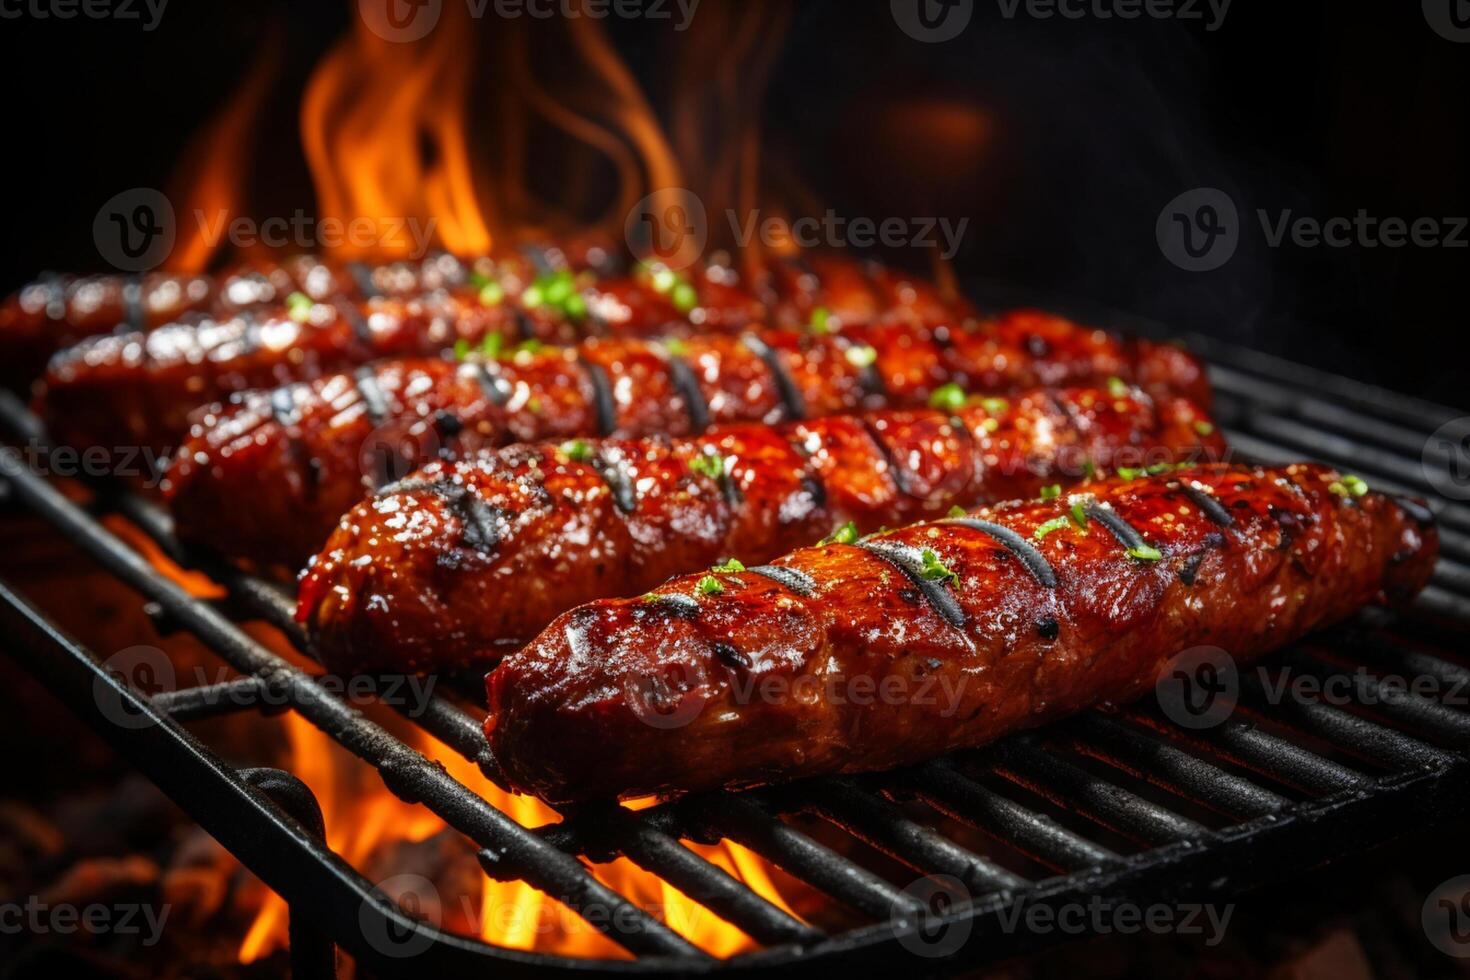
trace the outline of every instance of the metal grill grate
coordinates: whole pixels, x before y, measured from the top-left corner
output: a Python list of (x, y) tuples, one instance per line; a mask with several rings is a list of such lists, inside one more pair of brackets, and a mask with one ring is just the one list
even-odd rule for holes
[[(90, 511), (71, 501), (9, 450), (0, 452), (0, 475), (14, 501), (31, 509), (153, 604), (170, 625), (195, 634), (241, 675), (225, 684), (144, 698), (124, 686), (9, 585), (0, 584), (0, 607), (14, 654), (293, 906), (294, 913), (382, 972), (579, 971), (790, 970), (820, 960), (872, 968), (914, 968), (903, 938), (962, 923), (970, 938), (933, 966), (949, 967), (1014, 955), (1062, 938), (1006, 926), (1016, 905), (1059, 907), (1101, 895), (1114, 902), (1197, 901), (1234, 893), (1331, 858), (1458, 811), (1466, 803), (1470, 715), (1454, 703), (1388, 688), (1375, 679), (1386, 671), (1433, 677), (1452, 689), (1470, 679), (1470, 669), (1448, 652), (1463, 642), (1470, 613), (1470, 507), (1435, 496), (1421, 464), (1427, 435), (1455, 413), (1199, 338), (1196, 346), (1211, 362), (1220, 418), (1237, 450), (1266, 459), (1320, 458), (1360, 474), (1376, 486), (1431, 497), (1444, 533), (1444, 555), (1430, 589), (1404, 614), (1369, 609), (1354, 622), (1311, 638), (1274, 662), (1320, 679), (1368, 667), (1364, 704), (1276, 702), (1248, 683), (1230, 720), (1202, 731), (1180, 728), (1154, 704), (1098, 714), (903, 771), (860, 778), (826, 778), (757, 792), (693, 797), (635, 812), (609, 804), (579, 808), (554, 826), (529, 831), (241, 629), (239, 620), (265, 619), (300, 644), (288, 597), (273, 585), (178, 547), (166, 516), (147, 500), (103, 487)], [(409, 917), (322, 843), (296, 783), (226, 766), (181, 726), (192, 718), (283, 703), (376, 769), (393, 794), (427, 807), (477, 846), (487, 875), (524, 881), (558, 899), (637, 958), (597, 962), (510, 951), (444, 933)], [(580, 857), (600, 861), (623, 855), (752, 937), (763, 949), (720, 963), (592, 876)], [(764, 899), (683, 843), (723, 838), (742, 844), (870, 924), (829, 935)], [(181, 561), (207, 572), (230, 592), (226, 605), (192, 598), (97, 521), (99, 511), (122, 513)], [(496, 770), (472, 708), (438, 695), (415, 721), (493, 778)], [(917, 874), (952, 875), (972, 897), (935, 919), (916, 896), (854, 854), (881, 857)], [(0, 395), (0, 421), (23, 438), (39, 438), (39, 425), (22, 404)], [(99, 714), (99, 690), (153, 723), (119, 730)], [(413, 958), (394, 958), (366, 937), (391, 933), (413, 943)], [(830, 834), (808, 833), (793, 814), (818, 821)], [(324, 960), (302, 956), (300, 970), (321, 973)], [(1448, 477), (1449, 460), (1431, 449), (1427, 458)], [(855, 846), (831, 847), (831, 833)]]

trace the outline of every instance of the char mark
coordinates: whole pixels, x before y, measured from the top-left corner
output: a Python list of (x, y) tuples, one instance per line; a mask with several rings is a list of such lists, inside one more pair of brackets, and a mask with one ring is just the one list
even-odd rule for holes
[(1181, 490), (1196, 504), (1209, 520), (1222, 527), (1230, 527), (1234, 525), (1234, 518), (1222, 504), (1211, 494), (1187, 482), (1181, 482)]
[(809, 597), (815, 593), (816, 583), (810, 576), (795, 569), (781, 566), (764, 565), (747, 568), (748, 572), (771, 580), (802, 597)]
[(758, 356), (766, 366), (772, 377), (783, 405), (788, 420), (799, 420), (806, 417), (806, 408), (802, 397), (779, 353), (754, 334), (744, 334), (741, 339), (742, 344)]
[(609, 436), (616, 430), (616, 408), (610, 380), (605, 369), (584, 357), (579, 357), (578, 362), (593, 389), (593, 399), (600, 436)]
[(497, 407), (503, 407), (508, 401), (512, 392), (512, 387), (500, 373), (498, 366), (483, 359), (476, 359), (471, 363), (475, 378), (486, 398)]
[(377, 298), (381, 295), (374, 281), (372, 270), (367, 264), (359, 261), (347, 262), (347, 269), (355, 283), (358, 294), (362, 299), (367, 300)]
[(1023, 563), (1029, 572), (1044, 588), (1055, 590), (1058, 586), (1058, 580), (1054, 570), (1047, 560), (1039, 551), (1016, 532), (1001, 525), (975, 518), (964, 517), (951, 519), (945, 522), (975, 530), (987, 535), (1003, 546)]
[(356, 369), (353, 373), (356, 389), (365, 407), (371, 422), (375, 427), (383, 424), (389, 413), (387, 398), (378, 383), (377, 377), (371, 366), (366, 365)]
[(944, 583), (928, 579), (924, 574), (922, 558), (911, 549), (896, 546), (879, 541), (858, 541), (856, 546), (885, 561), (897, 568), (910, 580), (934, 611), (955, 628), (963, 628), (966, 622), (966, 615)]
[(882, 436), (870, 417), (862, 416), (861, 423), (865, 432), (873, 443), (891, 476), (898, 491), (905, 496), (912, 496), (911, 484), (908, 471), (901, 466), (887, 442)]
[(1105, 527), (1126, 550), (1142, 549), (1149, 546), (1138, 530), (1111, 509), (1102, 507), (1094, 503), (1089, 505), (1084, 509), (1087, 516), (1097, 521)]
[(693, 371), (683, 359), (671, 353), (666, 353), (666, 361), (671, 382), (683, 399), (690, 419), (691, 431), (696, 433), (705, 430), (709, 424), (709, 416), (708, 405)]
[(636, 509), (637, 499), (631, 478), (620, 457), (611, 459), (600, 453), (592, 459), (591, 464), (607, 485), (613, 496), (615, 505), (622, 513), (631, 513)]

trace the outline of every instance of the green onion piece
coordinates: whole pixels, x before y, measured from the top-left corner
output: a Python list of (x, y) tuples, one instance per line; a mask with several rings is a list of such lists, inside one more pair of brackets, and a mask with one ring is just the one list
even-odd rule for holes
[(467, 276), (467, 280), (471, 286), (477, 289), (482, 290), (491, 285), (499, 285), (490, 276), (477, 270), (471, 270)]
[(469, 341), (464, 338), (459, 338), (454, 345), (454, 352), (456, 360), (461, 361), (465, 361), (468, 357), (471, 351), (471, 346)]
[(818, 544), (822, 546), (832, 544), (853, 544), (858, 540), (859, 534), (855, 522), (850, 521), (836, 529), (831, 535), (821, 540)]
[(593, 453), (592, 445), (585, 439), (578, 438), (564, 442), (559, 448), (559, 452), (570, 461), (579, 462), (586, 462), (592, 459)]
[(988, 433), (995, 433), (1000, 427), (1000, 423), (998, 419), (992, 418), (986, 418), (981, 424), (981, 428)]
[(1120, 378), (1115, 376), (1108, 379), (1107, 384), (1110, 395), (1116, 398), (1122, 398), (1128, 396), (1130, 392), (1129, 386)]
[(1207, 421), (1199, 420), (1194, 422), (1193, 427), (1197, 434), (1201, 436), (1208, 436), (1213, 434), (1215, 430), (1214, 425)]
[(964, 507), (959, 505), (953, 505), (949, 511), (947, 516), (951, 518), (964, 517), (968, 512)]
[(1148, 475), (1153, 476), (1172, 471), (1177, 468), (1172, 464), (1164, 462), (1148, 465), (1145, 470)]
[(714, 573), (727, 574), (739, 573), (746, 571), (746, 567), (737, 559), (732, 557), (725, 562), (711, 567), (710, 571)]
[(877, 360), (877, 350), (869, 345), (855, 345), (845, 350), (845, 357), (854, 367), (865, 368), (872, 366)]
[(286, 303), (288, 310), (288, 317), (297, 323), (305, 323), (310, 317), (311, 311), (314, 305), (313, 300), (308, 296), (300, 292), (292, 292), (287, 298)]
[(533, 354), (539, 352), (544, 345), (539, 339), (531, 338), (520, 342), (514, 349), (513, 353), (517, 354), (524, 353)]
[(569, 297), (575, 292), (571, 272), (563, 271), (541, 280), (544, 298), (546, 303), (553, 306), (564, 306)]
[(996, 414), (1007, 411), (1011, 405), (1007, 399), (998, 397), (986, 397), (979, 402), (986, 412)]
[(1140, 561), (1151, 562), (1155, 562), (1161, 560), (1163, 556), (1159, 550), (1147, 544), (1143, 544), (1138, 546), (1128, 548), (1127, 551), (1128, 556)]
[(1040, 493), (1040, 499), (1044, 501), (1058, 498), (1061, 493), (1061, 488), (1060, 484), (1055, 484), (1042, 487)]
[(679, 312), (687, 314), (697, 307), (699, 302), (697, 292), (693, 286), (686, 281), (680, 281), (670, 290), (669, 297), (672, 304)]
[(696, 591), (701, 595), (710, 595), (722, 593), (725, 588), (722, 582), (718, 579), (711, 575), (705, 575), (699, 579), (696, 585)]
[(651, 279), (653, 287), (658, 293), (668, 293), (679, 281), (678, 275), (666, 266), (660, 265), (651, 268)]
[(562, 305), (562, 309), (568, 317), (574, 320), (581, 320), (587, 315), (587, 304), (585, 299), (580, 293), (573, 293)]
[(953, 412), (957, 411), (964, 407), (967, 397), (963, 388), (955, 383), (948, 383), (936, 389), (931, 395), (928, 403), (930, 407), (939, 410)]
[(1342, 480), (1354, 497), (1359, 497), (1363, 496), (1369, 492), (1369, 487), (1367, 483), (1359, 477), (1354, 475), (1343, 475)]
[(540, 307), (545, 301), (544, 289), (538, 284), (534, 284), (526, 288), (521, 295), (521, 303), (524, 308), (529, 309), (534, 309)]
[(1084, 459), (1082, 466), (1082, 475), (1084, 479), (1089, 481), (1094, 479), (1096, 475), (1096, 468), (1094, 463), (1089, 459)]
[(726, 475), (724, 461), (719, 455), (712, 453), (701, 453), (688, 462), (689, 469), (695, 473), (717, 481), (724, 479)]
[(1085, 530), (1088, 526), (1089, 520), (1083, 503), (1079, 501), (1072, 504), (1070, 511), (1070, 517), (1079, 529)]
[(480, 302), (487, 306), (498, 306), (503, 302), (505, 295), (504, 287), (500, 283), (493, 281), (489, 281), (479, 288), (478, 297)]
[(812, 332), (823, 334), (831, 332), (831, 313), (829, 309), (823, 306), (818, 306), (812, 310), (809, 325)]
[(1056, 531), (1066, 528), (1069, 524), (1069, 519), (1066, 517), (1056, 517), (1043, 523), (1036, 528), (1033, 535), (1034, 539), (1039, 541), (1044, 539), (1048, 535)]
[(500, 333), (496, 332), (488, 334), (482, 339), (481, 352), (487, 360), (498, 360), (502, 351), (504, 339)]
[(1116, 475), (1120, 478), (1126, 480), (1133, 480), (1137, 479), (1144, 474), (1144, 470), (1128, 467), (1116, 467)]
[(959, 575), (947, 567), (939, 558), (936, 552), (926, 548), (921, 551), (921, 568), (920, 573), (926, 580), (950, 583), (959, 582)]
[(688, 350), (688, 345), (684, 340), (677, 338), (668, 338), (662, 342), (665, 349), (669, 354), (677, 357), (684, 356)]

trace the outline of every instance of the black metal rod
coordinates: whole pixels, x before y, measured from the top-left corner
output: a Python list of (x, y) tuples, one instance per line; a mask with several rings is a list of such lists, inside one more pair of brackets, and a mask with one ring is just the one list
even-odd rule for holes
[(1078, 720), (1077, 728), (1082, 736), (1072, 743), (1073, 749), (1123, 769), (1131, 775), (1191, 799), (1227, 816), (1251, 818), (1279, 812), (1290, 803), (1287, 799), (1170, 744), (1157, 735), (1124, 725), (1093, 712)]
[(1153, 845), (1179, 842), (1206, 836), (1208, 829), (1189, 818), (1176, 814), (1134, 793), (1100, 778), (1025, 740), (1012, 738), (996, 745), (989, 753), (998, 772), (1062, 806), (1073, 808), (1094, 820), (1140, 842)]
[(448, 773), (343, 702), (305, 673), (252, 639), (229, 620), (153, 570), (145, 560), (28, 468), (13, 450), (0, 449), (0, 477), (10, 481), (18, 496), (129, 586), (166, 607), (178, 620), (243, 674), (256, 675), (284, 693), (293, 707), (306, 719), (378, 770), (390, 790), (409, 802), (422, 802), (444, 821), (517, 870), (525, 881), (576, 911), (596, 910), (587, 920), (634, 953), (705, 957), (701, 950), (597, 880), (579, 862), (546, 843), (452, 778)]
[(826, 778), (804, 785), (797, 796), (804, 808), (820, 814), (876, 848), (919, 871), (947, 874), (963, 882), (976, 899), (994, 893), (1017, 891), (1030, 886), (1026, 879), (955, 843), (933, 829), (911, 820), (891, 801), (870, 794), (848, 779)]
[(266, 710), (280, 710), (269, 704), (268, 691), (264, 681), (260, 677), (248, 676), (219, 683), (161, 692), (151, 697), (154, 708), (180, 722), (219, 716), (243, 711)]
[(1058, 871), (1070, 871), (1099, 867), (1121, 860), (1116, 853), (1062, 826), (1048, 816), (1028, 809), (962, 774), (945, 761), (937, 760), (908, 771), (907, 779), (925, 801), (947, 815), (992, 836), (999, 841)]

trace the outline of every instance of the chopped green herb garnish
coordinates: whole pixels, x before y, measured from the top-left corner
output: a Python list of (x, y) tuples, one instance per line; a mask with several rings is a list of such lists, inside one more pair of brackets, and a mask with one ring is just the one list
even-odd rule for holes
[(1146, 475), (1154, 476), (1177, 469), (1176, 465), (1165, 462), (1161, 462), (1152, 464), (1145, 468)]
[(1215, 426), (1211, 422), (1200, 420), (1194, 422), (1193, 427), (1196, 433), (1201, 436), (1209, 436), (1213, 434), (1215, 430)]
[(688, 462), (689, 470), (713, 480), (723, 480), (726, 475), (724, 459), (717, 454), (705, 452), (698, 455)]
[(650, 267), (651, 282), (654, 289), (660, 293), (669, 293), (679, 281), (679, 276), (665, 265), (659, 265)]
[(1151, 562), (1155, 562), (1161, 560), (1163, 556), (1159, 550), (1147, 544), (1142, 544), (1127, 549), (1128, 556), (1140, 561)]
[(289, 318), (299, 323), (305, 323), (310, 317), (314, 302), (309, 296), (300, 292), (292, 292), (287, 298), (286, 302)]
[(544, 289), (537, 283), (526, 288), (521, 295), (521, 305), (526, 309), (534, 309), (542, 306), (545, 302)]
[(1073, 503), (1069, 512), (1071, 519), (1079, 529), (1085, 530), (1089, 524), (1089, 519), (1086, 513), (1085, 506), (1082, 502), (1078, 501)]
[(1120, 466), (1116, 468), (1116, 475), (1120, 478), (1126, 480), (1133, 480), (1137, 479), (1143, 475), (1145, 471), (1141, 469)]
[(964, 517), (968, 512), (963, 506), (957, 505), (953, 505), (949, 511), (947, 516), (951, 518)]
[(1339, 481), (1334, 481), (1328, 485), (1329, 491), (1345, 498), (1360, 497), (1366, 494), (1369, 490), (1367, 483), (1357, 476), (1351, 475), (1343, 475)]
[(669, 297), (672, 304), (679, 312), (687, 314), (699, 305), (698, 295), (694, 287), (686, 281), (680, 281), (670, 290)]
[(502, 335), (497, 332), (488, 334), (482, 339), (481, 352), (487, 360), (498, 360), (501, 354), (504, 342)]
[(980, 428), (988, 433), (995, 433), (1000, 427), (1000, 423), (998, 419), (992, 418), (988, 418), (982, 421)]
[(980, 404), (987, 413), (996, 414), (1007, 411), (1011, 405), (1007, 399), (998, 397), (988, 397), (981, 400)]
[(869, 345), (855, 345), (845, 350), (845, 357), (854, 367), (865, 368), (872, 366), (877, 360), (877, 352), (875, 348)]
[(467, 280), (472, 287), (481, 290), (492, 284), (497, 285), (496, 281), (486, 274), (477, 270), (471, 270), (467, 276)]
[(699, 579), (696, 585), (696, 591), (701, 595), (710, 595), (722, 593), (725, 588), (722, 582), (718, 579), (711, 575), (705, 575)]
[(1061, 530), (1067, 527), (1070, 520), (1066, 517), (1057, 517), (1044, 522), (1035, 529), (1033, 536), (1038, 541), (1043, 539), (1048, 535), (1056, 531)]
[(1061, 493), (1061, 488), (1060, 484), (1055, 484), (1041, 487), (1040, 496), (1040, 500), (1049, 500), (1058, 498)]
[(1119, 377), (1114, 376), (1107, 379), (1107, 384), (1110, 395), (1116, 398), (1122, 398), (1128, 396), (1130, 392), (1129, 386)]
[(931, 395), (928, 403), (930, 407), (942, 411), (955, 412), (964, 407), (967, 397), (963, 388), (955, 383), (948, 383), (936, 389)]
[(543, 278), (540, 282), (545, 302), (549, 305), (562, 307), (575, 292), (575, 287), (571, 272), (564, 270)]
[(1096, 468), (1094, 463), (1089, 459), (1084, 459), (1082, 465), (1082, 475), (1085, 480), (1091, 480), (1095, 478), (1096, 474)]
[(569, 319), (580, 321), (587, 315), (588, 309), (585, 298), (579, 293), (572, 293), (561, 306), (563, 310)]
[(593, 448), (587, 440), (578, 438), (564, 442), (559, 448), (560, 454), (570, 461), (579, 462), (587, 462), (593, 458)]
[(479, 301), (486, 306), (497, 306), (501, 304), (505, 297), (505, 289), (500, 283), (493, 281), (487, 281), (479, 290), (478, 295)]
[(920, 573), (922, 577), (930, 581), (936, 581), (950, 583), (959, 582), (959, 575), (947, 567), (939, 558), (936, 552), (926, 548), (921, 551), (921, 566)]
[(461, 337), (454, 343), (454, 353), (457, 360), (462, 362), (467, 359), (472, 349), (469, 340)]
[(746, 571), (746, 566), (736, 558), (730, 558), (726, 562), (711, 567), (711, 573), (728, 574), (738, 573)]
[(684, 340), (677, 338), (668, 338), (662, 342), (665, 349), (669, 354), (678, 357), (684, 356), (688, 350), (688, 345)]
[(837, 529), (830, 535), (818, 543), (823, 546), (831, 544), (853, 544), (858, 540), (859, 534), (855, 522), (850, 521)]
[(831, 314), (829, 309), (824, 306), (817, 306), (812, 311), (809, 324), (811, 330), (816, 333), (823, 334), (831, 332)]
[(531, 338), (521, 342), (514, 348), (513, 353), (516, 354), (524, 353), (533, 354), (539, 352), (544, 346), (541, 340), (535, 338)]

